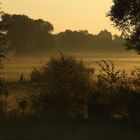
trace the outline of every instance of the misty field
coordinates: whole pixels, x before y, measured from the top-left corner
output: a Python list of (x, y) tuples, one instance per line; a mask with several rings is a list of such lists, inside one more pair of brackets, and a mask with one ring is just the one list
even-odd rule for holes
[[(135, 109), (139, 107), (139, 86), (135, 85), (135, 81), (140, 77), (133, 77), (130, 81), (125, 73), (115, 71), (119, 69), (124, 70), (129, 73), (136, 68), (140, 68), (139, 58), (134, 56), (114, 56), (109, 55), (105, 56), (101, 55), (84, 55), (69, 57), (62, 54), (54, 59), (42, 57), (18, 58), (10, 58), (10, 60), (5, 62), (3, 71), (3, 75), (7, 81), (7, 86), (8, 95), (6, 91), (1, 98), (1, 102), (2, 107), (1, 114), (0, 140), (9, 140), (19, 139), (24, 140), (28, 139), (33, 140), (57, 140), (61, 139), (72, 140), (116, 140), (118, 139), (123, 140), (127, 139), (128, 140), (134, 139), (135, 140), (139, 140), (140, 136), (139, 110)], [(39, 68), (43, 65), (45, 71), (43, 77), (35, 68)], [(90, 73), (88, 68), (95, 68), (95, 73)], [(48, 82), (44, 82), (44, 78), (47, 74)], [(91, 76), (95, 76), (99, 77), (95, 80)], [(113, 60), (111, 61), (99, 61), (101, 60)], [(74, 92), (76, 96), (71, 96)], [(136, 90), (132, 87), (136, 86)], [(2, 97), (6, 97), (3, 101)], [(83, 60), (83, 63), (78, 60)], [(115, 117), (119, 115), (122, 117)], [(68, 101), (71, 104), (67, 104)]]
[[(2, 72), (2, 76), (6, 81), (11, 83), (11, 85), (9, 87), (9, 92), (10, 94), (8, 98), (9, 106), (9, 110), (15, 108), (16, 104), (16, 98), (19, 97), (25, 96), (33, 93), (30, 87), (30, 86), (23, 85), (19, 83), (21, 75), (23, 74), (23, 78), (28, 82), (29, 78), (30, 80), (30, 75), (34, 68), (39, 68), (48, 62), (46, 61), (50, 59), (50, 56), (46, 57), (23, 57), (25, 58), (20, 57), (18, 58), (10, 57), (10, 59), (5, 61), (4, 66), (4, 68), (0, 70)], [(73, 54), (72, 56), (77, 59), (80, 60), (82, 60), (87, 67), (96, 69), (95, 70), (95, 74), (93, 74), (93, 79), (94, 77), (94, 75), (99, 74), (99, 66), (97, 62), (98, 62), (101, 60), (110, 60), (114, 63), (116, 71), (118, 69), (125, 70), (129, 73), (132, 73), (130, 72), (136, 69), (134, 68), (140, 68), (140, 60), (139, 58), (140, 56), (134, 54), (124, 55), (102, 54)]]
[[(130, 72), (136, 68), (140, 68), (140, 56), (131, 53), (127, 55), (123, 54), (118, 55), (114, 54), (85, 54), (71, 55), (73, 56), (77, 59), (83, 60), (85, 62), (86, 66), (91, 68), (95, 68), (95, 72), (98, 73), (99, 68), (97, 62), (101, 60), (112, 60), (114, 64), (116, 69), (127, 70), (125, 71)], [(27, 57), (21, 58), (10, 58), (10, 60), (9, 61), (5, 61), (4, 68), (5, 69), (1, 70), (3, 73), (3, 77), (9, 81), (15, 81), (19, 80), (19, 77), (23, 74), (25, 79), (29, 79), (31, 71), (35, 68), (39, 67), (46, 63), (49, 57)]]

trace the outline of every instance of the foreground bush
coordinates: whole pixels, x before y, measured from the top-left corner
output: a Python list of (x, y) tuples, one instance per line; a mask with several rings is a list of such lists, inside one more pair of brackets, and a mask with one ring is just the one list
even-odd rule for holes
[(121, 118), (130, 119), (134, 120), (138, 122), (140, 121), (140, 112), (138, 108), (140, 107), (140, 87), (139, 83), (140, 83), (139, 71), (137, 70), (133, 71), (133, 73), (129, 76), (126, 71), (120, 70), (116, 70), (114, 65), (112, 61), (103, 61), (103, 60), (99, 62), (100, 73), (97, 76), (97, 80), (94, 81), (95, 84), (93, 92), (92, 90), (94, 97), (96, 94), (96, 101), (95, 98), (90, 101), (91, 103), (91, 109), (89, 113), (91, 115), (92, 113), (92, 118), (96, 117), (101, 119), (118, 117)]
[(35, 88), (38, 94), (33, 97), (32, 100), (33, 107), (37, 110), (43, 110), (48, 116), (60, 118), (66, 118), (70, 117), (83, 116), (87, 114), (87, 103), (88, 95), (91, 89), (91, 70), (87, 69), (82, 61), (78, 61), (71, 57), (61, 54), (60, 57), (56, 58), (51, 58), (42, 68), (38, 70), (36, 69), (32, 72), (31, 77), (31, 81), (35, 86)]

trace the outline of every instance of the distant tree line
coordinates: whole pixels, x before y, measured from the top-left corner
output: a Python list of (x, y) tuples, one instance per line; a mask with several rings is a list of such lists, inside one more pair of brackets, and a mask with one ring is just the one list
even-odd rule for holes
[(8, 31), (7, 36), (6, 36), (9, 41), (9, 49), (15, 53), (16, 54), (24, 54), (28, 53), (30, 54), (33, 50), (33, 52), (37, 52), (40, 50), (44, 51), (45, 47), (46, 47), (48, 50), (51, 45), (52, 47), (52, 35), (50, 34), (53, 30), (53, 26), (49, 22), (41, 20), (42, 19), (35, 20), (31, 19), (24, 15), (14, 15), (4, 14), (2, 17), (2, 23), (8, 23)]
[(52, 32), (54, 28), (52, 24), (50, 22), (39, 19), (35, 20), (28, 17), (29, 16), (21, 15), (17, 15), (3, 14), (1, 24), (6, 23), (8, 23), (8, 30), (9, 30), (6, 36), (9, 41), (9, 47), (12, 52), (17, 55), (23, 55), (27, 54), (27, 55), (31, 54), (46, 53), (53, 52), (54, 50), (58, 50), (76, 52), (120, 52), (126, 50), (122, 47), (124, 41), (121, 37), (116, 35), (112, 36), (112, 34), (106, 30), (100, 32), (99, 34), (95, 35), (91, 34), (86, 30), (75, 31), (67, 30), (66, 31), (55, 34), (52, 33)]

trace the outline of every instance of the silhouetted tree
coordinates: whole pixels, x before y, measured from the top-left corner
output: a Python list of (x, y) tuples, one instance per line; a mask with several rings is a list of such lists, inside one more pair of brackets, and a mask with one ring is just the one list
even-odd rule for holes
[(125, 44), (127, 47), (127, 49), (133, 49), (137, 52), (140, 53), (140, 9), (140, 1), (138, 0), (113, 0), (113, 4), (114, 3), (110, 10), (108, 15), (113, 23), (114, 21), (114, 26), (118, 28), (122, 32), (126, 39), (126, 43)]
[(128, 76), (126, 72), (121, 70), (117, 70), (116, 71), (115, 66), (112, 61), (105, 61), (103, 60), (99, 62), (100, 72), (97, 76), (97, 80), (95, 82), (94, 89), (93, 87), (92, 95), (90, 99), (89, 109), (90, 109), (88, 113), (89, 113), (89, 118), (92, 119), (96, 118), (101, 119), (106, 119), (118, 115), (122, 118), (129, 118), (129, 107), (131, 98), (131, 94), (134, 94), (131, 82), (132, 79), (128, 78)]
[[(51, 41), (51, 37), (50, 32), (53, 31), (53, 27), (52, 24), (46, 21), (40, 20), (42, 19), (35, 20), (31, 19), (27, 16), (23, 15), (13, 15), (5, 14), (3, 15), (2, 16), (2, 24), (4, 23), (8, 23), (9, 25), (8, 30), (9, 28), (9, 32), (7, 34), (7, 38), (9, 39), (10, 43), (9, 45), (10, 49), (18, 54), (21, 54), (32, 53), (32, 51), (37, 52), (35, 51), (39, 52), (41, 48), (45, 50), (47, 50), (46, 47), (48, 47), (49, 48), (52, 42)], [(43, 45), (44, 43), (45, 45), (45, 46)], [(47, 41), (47, 46), (46, 44)]]
[[(2, 69), (3, 69), (3, 60), (6, 59), (7, 59), (6, 54), (8, 50), (7, 40), (6, 36), (8, 32), (8, 23), (6, 22), (2, 22), (1, 19), (2, 21), (2, 16), (5, 14), (2, 12), (0, 12), (0, 66), (0, 70)], [(1, 70), (0, 72), (0, 117), (5, 117), (5, 114), (7, 110), (7, 104), (8, 106), (7, 98), (9, 94), (8, 90), (7, 89), (7, 85), (5, 81), (2, 77), (2, 75)]]
[(59, 33), (54, 35), (55, 39), (55, 48), (65, 51), (69, 51), (73, 52), (77, 51), (78, 52), (87, 52), (91, 51), (96, 52), (110, 52), (114, 51), (114, 52), (119, 50), (120, 52), (124, 49), (120, 46), (122, 46), (122, 42), (123, 41), (119, 40), (114, 41), (111, 33), (106, 30), (101, 31), (99, 34), (95, 35), (88, 33), (88, 31), (84, 30), (83, 31), (81, 30), (77, 31), (67, 30), (63, 32), (61, 32)]
[[(6, 58), (5, 55), (5, 54), (7, 51), (7, 45), (6, 47), (7, 41), (6, 36), (8, 32), (8, 24), (9, 23), (0, 21), (0, 61), (2, 61), (2, 59)], [(0, 19), (3, 20), (1, 19), (4, 14), (3, 12), (0, 12)]]
[(116, 50), (122, 51), (122, 45), (119, 40), (114, 41), (112, 38), (112, 34), (106, 30), (101, 31), (99, 34), (95, 35), (91, 34), (86, 30), (73, 31), (69, 30), (55, 34), (52, 34), (53, 29), (53, 25), (50, 23), (41, 19), (34, 20), (25, 15), (17, 15), (3, 14), (1, 24), (5, 23), (9, 24), (8, 29), (9, 30), (7, 34), (5, 34), (6, 37), (9, 41), (9, 48), (17, 55), (25, 55), (43, 53), (53, 52), (54, 50), (58, 50), (76, 52), (86, 52), (92, 51), (97, 52), (101, 51), (103, 52), (118, 51)]
[(23, 97), (21, 98), (17, 98), (16, 102), (17, 102), (18, 107), (20, 108), (22, 117), (26, 116), (25, 115), (25, 112), (29, 104), (28, 101), (28, 97)]
[(106, 30), (102, 31), (98, 34), (98, 38), (103, 40), (107, 40), (112, 41), (112, 36), (111, 32), (109, 32), (105, 29)]
[(57, 58), (51, 58), (46, 65), (43, 66), (41, 70), (34, 70), (31, 75), (31, 80), (33, 84), (34, 84), (36, 88), (38, 87), (40, 92), (38, 98), (34, 98), (35, 99), (33, 103), (37, 104), (37, 99), (39, 100), (39, 104), (38, 107), (42, 105), (43, 109), (52, 117), (58, 118), (62, 118), (64, 119), (68, 117), (75, 117), (78, 115), (84, 116), (84, 115), (87, 110), (87, 100), (88, 94), (90, 90), (90, 74), (83, 63), (76, 60), (71, 57), (65, 56), (62, 53), (61, 56)]

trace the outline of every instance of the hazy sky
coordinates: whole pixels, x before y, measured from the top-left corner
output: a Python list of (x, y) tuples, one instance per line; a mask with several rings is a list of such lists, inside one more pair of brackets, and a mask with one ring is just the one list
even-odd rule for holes
[(32, 18), (41, 18), (45, 20), (50, 21), (54, 26), (55, 32), (58, 32), (63, 31), (66, 29), (78, 30), (82, 30), (86, 29), (91, 33), (95, 34), (99, 32), (101, 30), (105, 29), (105, 28), (113, 33), (113, 34), (118, 33), (118, 30), (114, 29), (111, 22), (110, 22), (108, 17), (106, 17), (106, 13), (109, 11), (110, 7), (112, 4), (112, 0), (0, 0), (2, 4), (2, 7), (1, 5), (3, 11), (6, 12), (14, 14), (25, 14)]

